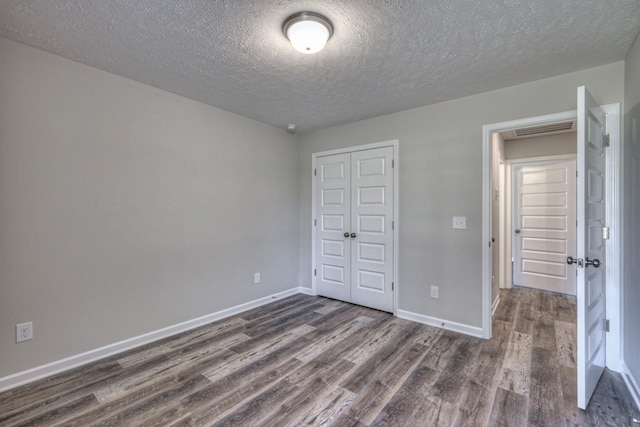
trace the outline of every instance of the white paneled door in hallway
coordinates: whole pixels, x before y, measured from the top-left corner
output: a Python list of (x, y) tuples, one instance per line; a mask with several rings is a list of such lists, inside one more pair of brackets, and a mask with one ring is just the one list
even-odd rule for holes
[(572, 160), (549, 163), (519, 165), (514, 167), (514, 227), (513, 242), (514, 248), (513, 281), (515, 285), (540, 289), (572, 295), (576, 295), (576, 267), (566, 263), (567, 256), (575, 254), (576, 246), (576, 163)]
[(382, 310), (392, 312), (394, 307), (393, 289), (394, 255), (393, 247), (394, 201), (393, 147), (385, 147), (317, 157), (315, 175), (316, 182), (315, 259), (316, 294)]

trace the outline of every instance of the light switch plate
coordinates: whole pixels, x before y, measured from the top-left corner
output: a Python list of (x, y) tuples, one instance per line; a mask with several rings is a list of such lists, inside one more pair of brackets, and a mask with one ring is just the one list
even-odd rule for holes
[(455, 216), (453, 217), (452, 218), (452, 228), (455, 229), (466, 229), (466, 217), (464, 216)]

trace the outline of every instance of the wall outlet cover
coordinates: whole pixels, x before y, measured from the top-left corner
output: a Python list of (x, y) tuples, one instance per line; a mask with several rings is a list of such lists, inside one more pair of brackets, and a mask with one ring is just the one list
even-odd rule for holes
[(455, 229), (466, 229), (466, 216), (456, 216), (452, 217), (452, 228)]
[(28, 322), (26, 323), (16, 325), (16, 342), (18, 343), (26, 341), (33, 339), (33, 322)]
[(261, 280), (260, 273), (255, 273), (254, 276), (254, 283), (256, 284), (260, 283)]
[(439, 298), (438, 294), (439, 292), (439, 288), (436, 286), (431, 286), (431, 297), (434, 298)]

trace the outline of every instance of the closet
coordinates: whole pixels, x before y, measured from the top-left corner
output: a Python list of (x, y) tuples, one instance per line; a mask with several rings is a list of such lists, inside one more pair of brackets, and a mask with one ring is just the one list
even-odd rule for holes
[(315, 263), (316, 294), (393, 313), (394, 303), (394, 186), (394, 150), (392, 146), (316, 157), (315, 173)]

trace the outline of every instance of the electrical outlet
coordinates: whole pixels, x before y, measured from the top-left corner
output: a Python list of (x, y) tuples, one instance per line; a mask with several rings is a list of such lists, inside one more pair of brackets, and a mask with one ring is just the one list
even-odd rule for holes
[(254, 276), (254, 282), (255, 284), (259, 284), (261, 280), (260, 273), (255, 273)]
[(464, 216), (455, 216), (453, 217), (452, 218), (452, 228), (455, 229), (466, 229), (466, 217)]
[(16, 342), (18, 343), (29, 340), (33, 339), (33, 323), (31, 322), (16, 325)]
[(437, 286), (431, 286), (431, 297), (436, 299), (440, 297), (438, 295), (439, 289)]

